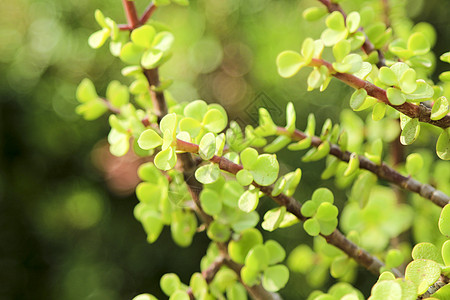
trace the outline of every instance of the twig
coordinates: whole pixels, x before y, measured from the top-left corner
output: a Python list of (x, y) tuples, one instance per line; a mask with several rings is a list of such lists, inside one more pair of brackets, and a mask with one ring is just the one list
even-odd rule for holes
[(152, 1), (147, 7), (144, 12), (140, 19), (140, 24), (145, 24), (149, 19), (152, 15), (156, 9), (157, 8), (155, 4)]
[(167, 114), (168, 110), (163, 91), (155, 91), (154, 88), (159, 87), (160, 83), (158, 67), (153, 69), (144, 69), (144, 74), (149, 84), (149, 91), (155, 113), (158, 117), (160, 119)]
[[(379, 165), (370, 160), (364, 156), (360, 155), (358, 156), (360, 168), (372, 172), (380, 178), (392, 183), (406, 190), (416, 193), (425, 198), (442, 207), (450, 203), (450, 197), (444, 193), (436, 189), (428, 184), (424, 184), (410, 177), (404, 176), (388, 165), (383, 162)], [(330, 146), (330, 154), (345, 162), (349, 162), (351, 154), (349, 151), (342, 151), (338, 145), (332, 144)], [(292, 134), (282, 127), (277, 127), (277, 134), (291, 137), (292, 140), (299, 141), (308, 137), (307, 134), (299, 130), (295, 130)], [(317, 147), (324, 142), (318, 137), (312, 135), (311, 140), (312, 146)]]
[(420, 122), (426, 123), (445, 129), (450, 127), (450, 115), (448, 114), (439, 120), (431, 120), (431, 109), (423, 105), (417, 105), (407, 102), (401, 105), (394, 105), (389, 102), (386, 91), (383, 89), (369, 82), (347, 73), (341, 73), (337, 72), (333, 69), (332, 64), (324, 60), (313, 58), (309, 66), (326, 66), (330, 71), (332, 76), (333, 76), (350, 86), (356, 89), (365, 89), (368, 95), (373, 97), (411, 118), (418, 118)]
[[(333, 245), (340, 249), (355, 260), (358, 263), (373, 273), (378, 275), (380, 268), (385, 265), (377, 258), (347, 239), (337, 228), (332, 234), (326, 236), (322, 235), (328, 243)], [(265, 194), (274, 200), (278, 204), (286, 207), (287, 211), (296, 216), (299, 220), (304, 221), (308, 219), (308, 218), (301, 214), (301, 204), (292, 197), (290, 197), (282, 193), (277, 196), (272, 196), (273, 186), (261, 186), (254, 182), (252, 184), (259, 189)], [(236, 164), (226, 158), (217, 156), (213, 156), (210, 161), (219, 165), (219, 168), (224, 171), (235, 174), (244, 168), (240, 165)], [(198, 154), (199, 146), (195, 144), (187, 142), (177, 139), (177, 149), (183, 151)], [(402, 273), (396, 269), (392, 269), (393, 273), (398, 277), (403, 277)]]
[(130, 29), (134, 29), (140, 26), (140, 22), (138, 17), (137, 14), (135, 5), (134, 1), (124, 0), (122, 0), (123, 5), (126, 15), (128, 23), (128, 27), (129, 25)]

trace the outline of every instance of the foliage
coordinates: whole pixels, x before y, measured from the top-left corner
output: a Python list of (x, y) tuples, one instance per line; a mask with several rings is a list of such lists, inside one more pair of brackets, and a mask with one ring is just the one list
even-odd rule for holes
[[(327, 273), (341, 281), (330, 288), (326, 294), (318, 291), (311, 293), (308, 299), (364, 299), (354, 283), (358, 264), (380, 277), (373, 285), (369, 299), (413, 299), (431, 296), (440, 299), (448, 298), (449, 268), (450, 205), (448, 171), (431, 185), (428, 171), (432, 165), (449, 166), (450, 128), (448, 71), (439, 75), (440, 82), (434, 83), (431, 77), (434, 66), (432, 47), (433, 28), (426, 24), (414, 28), (404, 15), (386, 14), (392, 25), (384, 23), (381, 16), (371, 15), (363, 7), (376, 1), (361, 1), (360, 6), (346, 15), (338, 2), (320, 1), (326, 8), (308, 8), (303, 15), (307, 21), (318, 21), (326, 15), (325, 28), (318, 39), (305, 38), (299, 51), (286, 50), (278, 55), (276, 63), (280, 75), (288, 79), (307, 67), (313, 68), (306, 80), (308, 91), (326, 91), (334, 77), (355, 89), (350, 98), (350, 110), (341, 111), (341, 124), (333, 124), (331, 119), (324, 120), (320, 133), (316, 135), (316, 118), (309, 114), (305, 131), (297, 129), (297, 115), (293, 102), (287, 105), (285, 126), (277, 125), (267, 108), (259, 108), (259, 122), (256, 127), (248, 125), (243, 130), (237, 122), (228, 123), (229, 117), (221, 105), (198, 100), (177, 103), (168, 89), (172, 81), (160, 80), (158, 69), (169, 61), (175, 37), (166, 27), (146, 24), (154, 9), (170, 4), (170, 1), (154, 1), (139, 19), (133, 1), (124, 1), (128, 24), (120, 26), (97, 10), (94, 16), (102, 29), (90, 35), (89, 46), (99, 48), (111, 37), (110, 52), (126, 64), (121, 74), (135, 79), (128, 87), (116, 81), (109, 83), (105, 99), (98, 96), (92, 81), (84, 78), (77, 91), (78, 113), (88, 120), (96, 119), (109, 110), (111, 130), (108, 136), (111, 154), (122, 156), (132, 149), (136, 155), (152, 159), (139, 168), (139, 177), (144, 181), (135, 188), (138, 202), (133, 215), (143, 226), (149, 243), (155, 243), (165, 227), (169, 226), (174, 243), (182, 247), (190, 246), (199, 227), (204, 228), (211, 243), (201, 263), (201, 273), (194, 273), (187, 285), (175, 273), (165, 274), (161, 279), (160, 288), (169, 299), (246, 299), (248, 294), (257, 299), (275, 299), (288, 282), (291, 271), (306, 274), (309, 283), (316, 288), (324, 286)], [(335, 179), (335, 187), (347, 191), (347, 199), (336, 204), (334, 192), (324, 187), (315, 188), (308, 200), (300, 202), (294, 198), (303, 173), (300, 168), (285, 173), (276, 155), (286, 148), (291, 151), (306, 151), (301, 158), (303, 163), (327, 160), (321, 180)], [(305, 232), (314, 239), (314, 250), (301, 243), (290, 253), (285, 266), (286, 250), (278, 241), (264, 238), (257, 226), (260, 219), (258, 211), (262, 197), (273, 199), (277, 207), (265, 211), (261, 228), (270, 232), (294, 226), (302, 221)], [(391, 167), (385, 162), (392, 154), (384, 154), (386, 143), (408, 145), (425, 138), (423, 132), (429, 126), (439, 130), (435, 152), (441, 160), (427, 159), (418, 152), (409, 154), (404, 165)], [(423, 237), (423, 232), (413, 220), (435, 214), (439, 216), (423, 222), (429, 226), (437, 227), (431, 237)], [(412, 247), (402, 235), (411, 229), (416, 233), (411, 262), (409, 258)], [(421, 196), (410, 204), (404, 202), (405, 191)], [(359, 111), (373, 110), (365, 123), (359, 116)], [(381, 184), (381, 180), (405, 190), (401, 192)], [(135, 299), (155, 299), (151, 294), (140, 294)], [(448, 62), (449, 53), (444, 53), (440, 60)], [(420, 206), (433, 204), (437, 206), (426, 210)], [(172, 1), (186, 6), (187, 1)]]

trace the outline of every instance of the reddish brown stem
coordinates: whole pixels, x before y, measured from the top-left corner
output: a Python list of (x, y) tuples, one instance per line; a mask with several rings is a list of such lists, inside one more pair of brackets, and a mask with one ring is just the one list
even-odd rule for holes
[(125, 11), (128, 23), (128, 26), (131, 28), (129, 29), (134, 29), (140, 26), (140, 22), (138, 17), (134, 1), (124, 0), (122, 0), (122, 1)]
[(153, 2), (151, 2), (147, 7), (144, 12), (140, 19), (140, 24), (145, 24), (153, 14), (157, 7), (155, 6)]
[(160, 84), (159, 73), (157, 68), (154, 69), (145, 69), (144, 74), (146, 77), (149, 84), (149, 91), (155, 112), (156, 115), (160, 118), (167, 114), (168, 110), (163, 91), (156, 91), (153, 89), (159, 87)]
[(450, 115), (445, 116), (439, 120), (431, 120), (431, 109), (421, 104), (417, 105), (407, 102), (401, 105), (394, 105), (390, 103), (387, 97), (386, 90), (383, 89), (369, 82), (359, 78), (351, 74), (337, 72), (333, 69), (332, 64), (321, 59), (316, 59), (314, 58), (310, 64), (312, 66), (319, 66), (323, 65), (328, 68), (333, 76), (350, 86), (356, 89), (360, 89), (362, 88), (366, 90), (368, 95), (373, 97), (411, 118), (418, 118), (420, 122), (426, 123), (445, 129), (450, 127)]

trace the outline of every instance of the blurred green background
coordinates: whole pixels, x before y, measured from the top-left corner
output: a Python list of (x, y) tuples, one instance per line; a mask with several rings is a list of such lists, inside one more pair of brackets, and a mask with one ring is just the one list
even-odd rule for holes
[[(87, 76), (95, 82), (100, 95), (104, 94), (107, 84), (115, 78), (129, 84), (120, 74), (122, 63), (110, 55), (107, 47), (92, 51), (87, 44), (88, 35), (99, 29), (94, 20), (94, 11), (98, 8), (118, 22), (125, 22), (121, 1), (79, 0), (54, 1), (44, 0), (1, 0), (0, 5), (0, 141), (1, 145), (0, 172), (0, 299), (130, 299), (139, 293), (150, 292), (160, 297), (159, 279), (165, 272), (177, 272), (185, 283), (192, 273), (199, 270), (199, 262), (209, 242), (203, 233), (197, 234), (192, 246), (184, 250), (172, 243), (168, 229), (154, 245), (147, 245), (144, 232), (132, 214), (136, 199), (132, 191), (137, 182), (135, 171), (140, 161), (131, 156), (120, 159), (113, 158), (107, 152), (105, 137), (109, 131), (106, 116), (94, 122), (83, 121), (74, 111), (77, 104), (74, 96), (76, 85)], [(163, 77), (176, 80), (170, 91), (177, 100), (186, 101), (200, 98), (221, 104), (229, 111), (230, 117), (244, 123), (255, 123), (254, 113), (259, 106), (269, 106), (275, 121), (283, 122), (285, 105), (289, 100), (295, 103), (299, 128), (303, 128), (307, 114), (314, 112), (320, 125), (328, 116), (336, 122), (342, 109), (348, 108), (349, 89), (336, 82), (324, 93), (306, 93), (305, 72), (289, 80), (281, 79), (276, 72), (275, 59), (280, 50), (298, 49), (306, 36), (318, 37), (323, 27), (322, 22), (306, 23), (301, 16), (302, 10), (318, 1), (268, 0), (193, 0), (189, 8), (173, 6), (157, 9), (153, 19), (167, 24), (174, 32), (176, 39), (173, 58), (160, 70)], [(439, 55), (450, 49), (450, 1), (416, 0), (408, 5), (409, 13), (415, 22), (426, 21), (434, 25), (438, 34), (438, 43), (433, 50)], [(280, 156), (286, 165), (284, 171), (301, 166), (305, 175), (297, 194), (299, 201), (308, 200), (319, 179), (323, 163), (301, 164), (294, 154), (283, 152)], [(283, 242), (289, 252), (303, 239), (309, 241), (300, 226), (265, 235)], [(287, 299), (304, 299), (310, 290), (300, 275), (293, 275), (286, 290), (281, 293)], [(373, 277), (360, 276), (356, 285), (367, 294)], [(149, 1), (136, 0), (140, 12)], [(361, 1), (344, 1), (344, 8)], [(437, 68), (442, 71), (446, 66), (439, 63)], [(267, 200), (262, 209), (271, 206)]]

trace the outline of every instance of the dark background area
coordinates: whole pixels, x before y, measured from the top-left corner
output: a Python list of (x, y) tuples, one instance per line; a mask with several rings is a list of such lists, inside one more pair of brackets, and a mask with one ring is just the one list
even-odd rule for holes
[[(108, 125), (106, 116), (94, 122), (85, 121), (75, 114), (75, 91), (79, 82), (87, 76), (94, 81), (101, 96), (112, 79), (130, 83), (119, 74), (123, 63), (110, 55), (106, 46), (98, 50), (89, 49), (87, 36), (99, 29), (94, 19), (94, 10), (98, 8), (118, 22), (125, 22), (120, 1), (81, 0), (62, 1), (34, 0), (0, 1), (0, 3), (0, 230), (0, 299), (109, 299), (130, 299), (139, 293), (149, 292), (160, 297), (159, 280), (164, 273), (177, 272), (186, 284), (192, 273), (199, 270), (199, 263), (209, 242), (204, 233), (197, 234), (191, 247), (183, 249), (174, 244), (166, 227), (156, 244), (149, 245), (140, 224), (134, 218), (132, 213), (137, 200), (131, 188), (137, 183), (134, 173), (138, 161), (132, 157), (119, 160), (111, 157), (105, 147)], [(319, 125), (328, 117), (338, 122), (340, 109), (348, 108), (349, 89), (336, 82), (332, 83), (329, 91), (307, 93), (304, 73), (288, 80), (281, 79), (276, 71), (275, 59), (280, 50), (298, 49), (306, 35), (318, 38), (323, 27), (322, 22), (310, 24), (301, 19), (302, 10), (318, 1), (258, 0), (194, 0), (189, 8), (173, 6), (158, 9), (153, 18), (170, 25), (176, 37), (173, 59), (160, 71), (163, 77), (175, 79), (171, 92), (180, 102), (201, 99), (222, 104), (229, 112), (230, 118), (251, 123), (255, 121), (252, 117), (256, 107), (270, 103), (279, 114), (274, 119), (283, 120), (284, 108), (287, 101), (294, 101), (297, 110), (299, 127), (303, 129), (308, 113), (315, 112)], [(427, 21), (437, 29), (438, 41), (433, 51), (438, 55), (450, 50), (450, 1), (427, 0), (423, 1), (408, 1), (408, 11), (415, 22)], [(308, 200), (319, 179), (323, 163), (301, 164), (294, 153), (282, 152), (281, 159), (289, 171), (301, 165), (304, 175), (297, 196), (300, 201)], [(288, 252), (303, 240), (309, 240), (299, 225), (274, 233), (266, 233), (266, 237), (276, 239), (286, 246)], [(292, 276), (287, 289), (282, 292), (286, 299), (302, 299), (311, 291), (299, 277)], [(374, 279), (362, 271), (356, 285), (367, 294)], [(137, 4), (141, 12), (148, 2), (138, 0)], [(437, 71), (448, 69), (448, 65), (438, 62)], [(261, 210), (267, 209), (271, 204), (263, 202)]]

